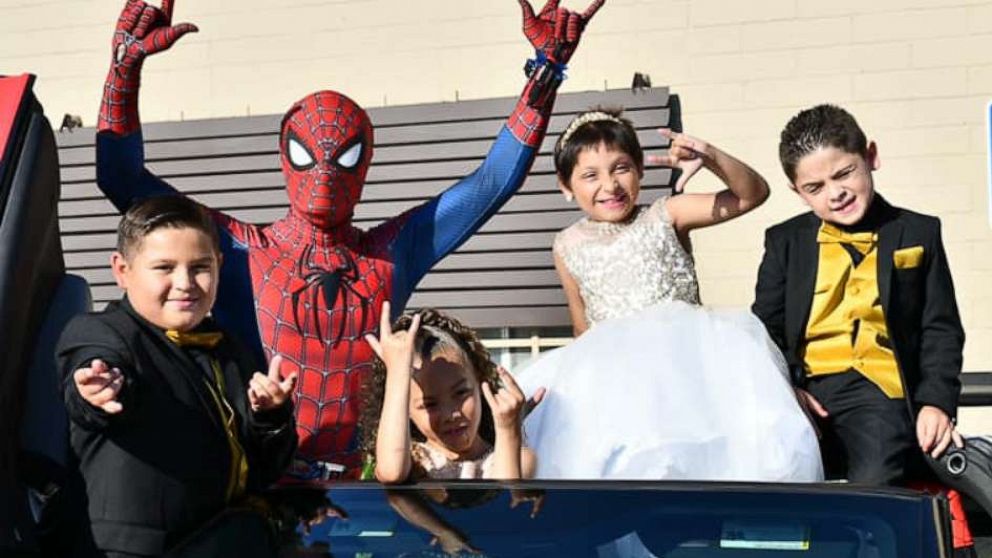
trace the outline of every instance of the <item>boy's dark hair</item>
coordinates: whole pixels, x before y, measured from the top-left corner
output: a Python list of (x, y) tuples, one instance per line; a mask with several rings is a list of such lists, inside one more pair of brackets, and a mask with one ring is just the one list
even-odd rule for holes
[(626, 153), (634, 159), (639, 175), (644, 171), (644, 157), (636, 132), (631, 121), (622, 117), (622, 109), (609, 107), (597, 107), (576, 117), (577, 120), (591, 113), (603, 113), (618, 120), (609, 119), (595, 120), (579, 125), (569, 137), (563, 133), (556, 144), (554, 152), (554, 161), (558, 177), (562, 184), (568, 186), (571, 175), (581, 152), (602, 143), (608, 148)]
[[(428, 308), (420, 311), (421, 324), (417, 333), (416, 350), (425, 362), (447, 349), (456, 348), (462, 353), (463, 365), (471, 367), (480, 388), (483, 382), (488, 382), (495, 390), (498, 385), (498, 370), (476, 332), (456, 319), (435, 309)], [(359, 424), (362, 450), (369, 456), (375, 456), (375, 443), (384, 397), (387, 372), (385, 364), (380, 358), (374, 357), (371, 372), (366, 376), (362, 391), (362, 409), (360, 413)], [(495, 425), (493, 413), (485, 397), (480, 397), (482, 408), (482, 418), (477, 435), (491, 445), (495, 443)], [(407, 313), (398, 318), (392, 327), (394, 331), (409, 330), (413, 314)], [(413, 440), (422, 442), (427, 440), (410, 420), (410, 433)]]
[(792, 118), (785, 127), (780, 135), (779, 156), (783, 169), (790, 181), (795, 181), (796, 167), (801, 158), (822, 147), (833, 147), (848, 153), (867, 156), (867, 138), (853, 116), (841, 107), (829, 104), (822, 104), (802, 111)]
[(118, 226), (118, 230), (116, 250), (128, 260), (147, 235), (160, 228), (191, 228), (205, 233), (210, 239), (215, 254), (220, 252), (219, 235), (211, 217), (203, 207), (187, 197), (179, 195), (168, 195), (147, 198), (133, 205), (122, 218)]

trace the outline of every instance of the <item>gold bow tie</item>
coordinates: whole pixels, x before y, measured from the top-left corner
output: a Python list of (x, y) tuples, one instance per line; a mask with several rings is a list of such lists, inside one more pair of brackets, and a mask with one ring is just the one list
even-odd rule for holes
[(211, 349), (217, 346), (223, 338), (222, 332), (201, 332), (197, 333), (183, 332), (175, 330), (166, 330), (165, 335), (173, 342), (182, 347), (191, 346)]
[(817, 242), (822, 244), (829, 243), (836, 243), (849, 244), (853, 246), (863, 253), (870, 251), (872, 247), (877, 240), (877, 233), (869, 231), (853, 233), (844, 231), (828, 223), (823, 223), (817, 235)]

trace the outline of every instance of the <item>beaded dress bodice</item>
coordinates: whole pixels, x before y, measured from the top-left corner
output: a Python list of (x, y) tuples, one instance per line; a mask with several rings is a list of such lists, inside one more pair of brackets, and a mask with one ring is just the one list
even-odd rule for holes
[(493, 449), (489, 448), (480, 458), (472, 460), (451, 460), (438, 450), (423, 442), (413, 442), (412, 447), (412, 456), (415, 461), (431, 479), (475, 479), (484, 478), (492, 465)]
[(560, 232), (555, 239), (553, 249), (577, 283), (585, 308), (585, 317), (590, 326), (605, 319), (626, 316), (657, 303), (669, 301), (680, 301), (699, 305), (698, 283), (692, 257), (682, 246), (665, 208), (666, 198), (661, 198), (646, 208), (637, 208), (634, 216), (625, 223), (598, 222), (584, 218)]

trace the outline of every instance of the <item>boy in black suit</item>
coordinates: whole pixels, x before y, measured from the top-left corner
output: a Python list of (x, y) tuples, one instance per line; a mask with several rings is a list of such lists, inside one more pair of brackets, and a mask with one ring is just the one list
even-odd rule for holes
[(223, 509), (276, 480), (290, 462), (297, 442), (290, 397), (296, 378), (279, 376), (279, 357), (273, 358), (266, 375), (258, 372), (248, 350), (218, 330), (208, 315), (215, 298), (221, 259), (217, 233), (208, 214), (194, 202), (179, 196), (151, 198), (131, 208), (119, 224), (117, 249), (111, 261), (113, 275), (126, 296), (101, 312), (77, 317), (66, 328), (56, 349), (69, 413), (71, 443), (85, 485), (89, 518), (85, 544), (76, 545), (79, 554), (91, 556), (158, 556)]
[(800, 400), (824, 427), (824, 455), (828, 472), (859, 483), (898, 484), (929, 477), (922, 453), (938, 457), (953, 443), (963, 444), (954, 426), (959, 392), (964, 337), (937, 218), (892, 206), (874, 191), (872, 172), (879, 168), (878, 152), (849, 113), (836, 106), (822, 105), (798, 113), (781, 133), (780, 160), (794, 190), (813, 211), (768, 228), (752, 311), (762, 320), (789, 363)]

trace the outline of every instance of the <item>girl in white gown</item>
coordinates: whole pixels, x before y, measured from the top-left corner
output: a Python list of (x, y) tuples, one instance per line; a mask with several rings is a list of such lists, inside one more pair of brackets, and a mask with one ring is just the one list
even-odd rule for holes
[(554, 153), (561, 189), (570, 201), (574, 199), (587, 216), (558, 234), (552, 248), (578, 338), (568, 346), (549, 353), (519, 374), (525, 393), (547, 386), (548, 393), (524, 423), (528, 441), (537, 453), (537, 478), (600, 479), (673, 479), (763, 481), (814, 481), (823, 479), (816, 433), (798, 404), (787, 377), (785, 362), (758, 320), (747, 311), (725, 312), (701, 308), (692, 256), (686, 249), (688, 231), (734, 218), (761, 204), (768, 195), (767, 183), (750, 167), (700, 140), (663, 130), (672, 141), (668, 155), (655, 161), (682, 170), (676, 191), (703, 166), (722, 179), (728, 189), (712, 194), (687, 194), (662, 198), (647, 207), (636, 206), (643, 169), (643, 155), (632, 126), (617, 113), (600, 110), (580, 114), (561, 137)]

